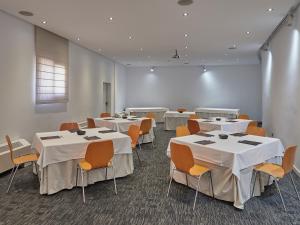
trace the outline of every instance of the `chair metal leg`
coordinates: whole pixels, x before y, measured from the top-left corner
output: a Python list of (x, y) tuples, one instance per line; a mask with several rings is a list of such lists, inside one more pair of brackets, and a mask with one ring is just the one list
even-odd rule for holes
[(77, 165), (76, 172), (76, 188), (78, 184), (78, 175), (79, 169)]
[(8, 178), (8, 183), (9, 183), (12, 177), (12, 175), (13, 175), (16, 168), (16, 166), (14, 166), (11, 171), (9, 179)]
[(197, 201), (197, 197), (199, 189), (199, 185), (201, 176), (199, 176), (197, 184), (197, 189), (196, 190), (194, 202), (193, 207), (193, 211), (195, 209), (196, 201)]
[(252, 192), (250, 193), (250, 197), (253, 197), (254, 193), (255, 186), (256, 182), (257, 171), (255, 169), (254, 174), (254, 183), (252, 188)]
[(9, 191), (11, 186), (17, 171), (19, 167), (19, 165), (17, 165), (14, 171), (13, 175), (10, 180), (9, 185), (6, 192), (7, 194)]
[(289, 174), (292, 182), (293, 186), (298, 198), (299, 201), (300, 199), (299, 194), (297, 189), (293, 178), (292, 173)]
[(262, 193), (262, 187), (260, 186), (262, 186), (261, 173), (260, 171), (259, 174), (259, 183), (260, 193)]
[(142, 145), (144, 142), (144, 135), (142, 135)]
[(286, 208), (282, 195), (279, 187), (278, 182), (276, 178), (274, 178), (276, 186), (277, 189), (279, 194), (284, 207), (284, 210), (287, 211)]
[(135, 150), (135, 151), (137, 155), (139, 162), (140, 166), (141, 165), (141, 161), (139, 156), (138, 149)]
[(167, 198), (169, 195), (170, 189), (173, 178), (174, 173), (174, 169), (172, 169), (170, 180), (167, 194)]
[(107, 180), (107, 168), (105, 169), (106, 171), (105, 180)]
[(36, 162), (34, 162), (36, 173), (38, 178), (39, 184), (41, 181), (41, 180), (38, 169), (38, 166)]
[(85, 197), (85, 192), (84, 183), (83, 170), (81, 169), (80, 168), (81, 172), (81, 176), (82, 186), (82, 190), (83, 202), (85, 203), (86, 202)]
[(214, 199), (214, 192), (213, 183), (212, 176), (212, 172), (210, 171), (209, 175), (210, 173), (210, 180), (211, 186), (212, 196)]
[(114, 185), (115, 193), (117, 196), (117, 188), (116, 183), (115, 172), (114, 167), (112, 164), (113, 173)]
[(186, 185), (189, 186), (188, 183), (188, 177), (186, 173)]

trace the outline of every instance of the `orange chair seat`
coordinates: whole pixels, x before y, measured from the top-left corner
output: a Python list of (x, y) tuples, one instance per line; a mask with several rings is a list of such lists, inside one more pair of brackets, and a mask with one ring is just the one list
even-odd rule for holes
[(132, 143), (131, 146), (132, 149), (135, 149), (136, 148), (136, 144)]
[(200, 176), (204, 174), (209, 171), (210, 171), (210, 169), (206, 167), (199, 165), (195, 164), (189, 171), (190, 175), (195, 176)]
[[(84, 159), (80, 161), (79, 164), (80, 168), (86, 171), (89, 171), (93, 169), (91, 164), (87, 161)], [(112, 166), (111, 162), (110, 161), (106, 167), (110, 167)], [(105, 168), (104, 166), (103, 168)]]
[(141, 131), (139, 133), (140, 135), (144, 135), (149, 134), (149, 132), (145, 132)]
[(256, 171), (262, 172), (272, 176), (276, 178), (283, 178), (285, 173), (284, 174), (284, 169), (279, 165), (274, 164), (270, 163), (262, 163), (264, 164), (257, 165), (255, 168)]
[(30, 154), (26, 155), (14, 158), (13, 160), (14, 164), (18, 164), (17, 165), (29, 162), (33, 162), (38, 160), (38, 158), (37, 154)]

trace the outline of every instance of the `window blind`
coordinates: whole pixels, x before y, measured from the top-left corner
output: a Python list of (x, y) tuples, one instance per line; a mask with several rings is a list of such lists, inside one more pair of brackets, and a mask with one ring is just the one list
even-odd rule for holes
[(36, 26), (35, 29), (35, 40), (36, 62), (36, 104), (40, 104), (63, 103), (68, 102), (68, 40), (48, 31)]

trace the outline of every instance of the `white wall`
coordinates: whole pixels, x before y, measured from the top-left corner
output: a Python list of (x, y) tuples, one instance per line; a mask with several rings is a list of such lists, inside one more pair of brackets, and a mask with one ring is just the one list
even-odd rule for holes
[(126, 106), (126, 96), (127, 84), (126, 86), (127, 80), (127, 68), (124, 66), (120, 64), (116, 64), (115, 71), (115, 95), (117, 96), (115, 100), (115, 111), (118, 112), (119, 112), (123, 111)]
[[(300, 62), (300, 45), (299, 41), (300, 19), (300, 12), (298, 10), (292, 27), (284, 26), (274, 37), (270, 44), (270, 51), (261, 51), (262, 60), (263, 92), (263, 124), (268, 130), (269, 134), (274, 134), (274, 136), (280, 138), (286, 146), (296, 144), (300, 147), (300, 95), (300, 70), (299, 66)], [(296, 167), (300, 169), (300, 155), (298, 152), (296, 162)]]
[(261, 74), (259, 65), (243, 65), (241, 66), (218, 66), (208, 67), (208, 71), (204, 73), (201, 67), (193, 66), (163, 67), (157, 67), (153, 73), (150, 72), (149, 67), (128, 68), (127, 91), (126, 107), (157, 106), (165, 106), (171, 109), (175, 109), (179, 107), (186, 107), (191, 110), (198, 107), (240, 108), (242, 113), (248, 113), (254, 119), (261, 120)]
[[(102, 110), (102, 82), (112, 82), (112, 99), (118, 99), (119, 92), (115, 92), (114, 88), (115, 82), (114, 76), (115, 66), (114, 62), (109, 60), (102, 56), (70, 42), (69, 47), (69, 75), (70, 79), (69, 88), (69, 102), (65, 105), (63, 104), (35, 106), (35, 64), (34, 37), (34, 26), (0, 11), (0, 117), (0, 142), (2, 142), (5, 134), (10, 134), (13, 138), (22, 137), (31, 140), (35, 132), (57, 130), (61, 122), (70, 120), (79, 121), (84, 120), (89, 116), (97, 116)], [(126, 70), (118, 69), (118, 79), (122, 79)], [(121, 81), (117, 85), (121, 89), (120, 93), (125, 92), (125, 87)], [(123, 93), (121, 100), (117, 101), (117, 108), (124, 104)], [(115, 106), (113, 100), (112, 105), (112, 111), (114, 111)], [(116, 64), (117, 69), (123, 67), (120, 65)]]

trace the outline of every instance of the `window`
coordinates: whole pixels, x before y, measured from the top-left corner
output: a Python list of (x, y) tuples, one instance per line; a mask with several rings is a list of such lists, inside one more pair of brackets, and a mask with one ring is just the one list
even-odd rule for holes
[(36, 83), (36, 104), (64, 103), (68, 101), (68, 75), (67, 71), (68, 65), (68, 41), (48, 31), (41, 29), (43, 28), (36, 27)]

